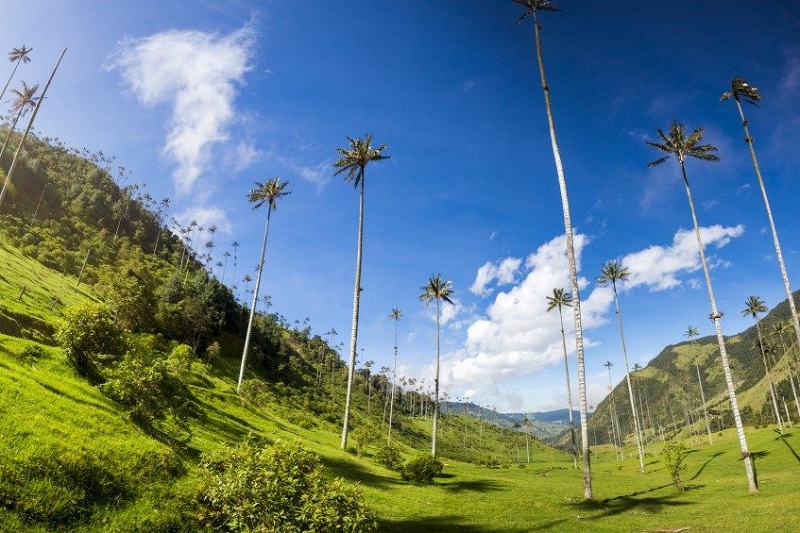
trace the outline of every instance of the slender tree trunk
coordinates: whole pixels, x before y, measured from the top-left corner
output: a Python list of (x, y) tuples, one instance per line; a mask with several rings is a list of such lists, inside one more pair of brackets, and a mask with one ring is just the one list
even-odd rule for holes
[(568, 415), (569, 419), (571, 440), (573, 460), (573, 465), (576, 470), (578, 467), (578, 453), (574, 422), (572, 398), (571, 391), (571, 385), (569, 373), (569, 368), (562, 310), (560, 304), (558, 308), (561, 328), (562, 350), (565, 367), (565, 376), (569, 413)]
[(352, 390), (356, 359), (361, 285), (362, 252), (363, 240), (364, 199), (365, 181), (365, 176), (362, 170), (362, 176), (360, 182), (358, 231), (356, 267), (354, 289), (354, 294), (349, 361), (348, 372), (348, 377), (341, 443), (341, 448), (346, 450), (348, 435)]
[(13, 158), (0, 194), (0, 206), (1, 206), (5, 196), (8, 185), (10, 184), (17, 164), (18, 156), (31, 129), (42, 104), (44, 102), (47, 91), (68, 48), (65, 48), (58, 60), (42, 92), (31, 116), (25, 131), (21, 139)]
[(750, 492), (758, 492), (752, 460), (748, 448), (740, 413), (721, 326), (721, 320), (722, 314), (718, 311), (712, 285), (708, 266), (705, 256), (703, 244), (683, 160), (680, 160), (682, 175), (688, 199), (700, 256), (710, 301), (711, 309), (711, 316), (714, 326), (720, 351), (720, 357), (730, 400), (732, 413), (740, 446)]
[(735, 101), (742, 123), (745, 134), (745, 141), (748, 145), (752, 161), (764, 202), (768, 220), (770, 227), (780, 271), (790, 310), (791, 321), (795, 332), (798, 348), (800, 350), (800, 322), (788, 276), (779, 240), (770, 205), (754, 147), (754, 140), (749, 132), (748, 126), (748, 122), (745, 116), (741, 105), (737, 98)]
[(566, 181), (555, 129), (549, 90), (545, 73), (540, 35), (540, 27), (534, 10), (533, 15), (537, 58), (541, 83), (544, 95), (547, 118), (555, 164), (558, 177), (567, 244), (567, 252), (573, 302), (579, 396), (579, 404), (582, 445), (584, 498), (589, 499), (593, 498), (591, 471), (591, 463), (588, 430), (588, 408), (586, 387), (584, 353), (579, 290), (572, 229)]
[(640, 465), (640, 471), (644, 474), (645, 468), (641, 434), (632, 385), (625, 341), (620, 307), (615, 282), (611, 281), (613, 290), (619, 329), (621, 340), (626, 379), (634, 425), (634, 430)]
[(261, 280), (265, 261), (265, 256), (272, 208), (271, 203), (268, 208), (267, 217), (258, 270), (255, 287), (253, 294), (253, 299), (250, 311), (242, 357), (241, 366), (237, 384), (237, 393), (239, 393), (243, 382), (247, 359), (250, 343), (253, 323), (256, 311)]
[(393, 417), (393, 409), (395, 401), (396, 377), (396, 372), (398, 348), (397, 320), (395, 320), (395, 334), (394, 357), (392, 376), (392, 383), (391, 398), (389, 408), (389, 423), (387, 444), (391, 444), (391, 437)]
[(694, 354), (696, 370), (697, 374), (698, 382), (700, 389), (702, 405), (703, 410), (709, 439), (709, 444), (713, 444), (712, 434), (710, 426), (703, 385), (701, 375), (697, 358), (697, 352), (695, 343), (692, 337), (691, 342)]
[(773, 410), (780, 433), (783, 434), (784, 430), (777, 399), (776, 388), (772, 379), (770, 370), (766, 356), (760, 326), (760, 322), (757, 317), (754, 316), (756, 324), (759, 348), (761, 353), (767, 379)]
[(24, 57), (19, 57), (15, 63), (14, 67), (11, 74), (8, 79), (4, 86), (4, 87), (0, 93), (0, 102), (2, 99), (17, 70), (18, 67), (23, 58)]
[(437, 436), (438, 424), (439, 402), (439, 387), (440, 365), (440, 300), (436, 297), (436, 360), (434, 384), (434, 407), (433, 416), (432, 439), (432, 456), (436, 458), (437, 452)]

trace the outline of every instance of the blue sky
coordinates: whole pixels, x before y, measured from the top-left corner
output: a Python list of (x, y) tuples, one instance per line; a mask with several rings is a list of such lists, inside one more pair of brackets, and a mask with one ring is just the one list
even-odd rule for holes
[[(357, 192), (332, 171), (337, 147), (370, 132), (392, 158), (367, 168), (360, 358), (390, 366), (394, 331), (388, 312), (400, 307), (399, 375), (423, 378), (432, 387), (435, 354), (433, 312), (418, 301), (421, 286), (436, 272), (453, 281), (457, 305), (447, 310), (442, 342), (442, 386), (446, 394), (510, 412), (550, 409), (566, 406), (557, 315), (545, 312), (545, 297), (556, 287), (567, 287), (561, 207), (538, 77), (531, 22), (516, 23), (522, 8), (509, 0), (283, 1), (31, 1), (5, 6), (0, 28), (6, 50), (26, 44), (34, 49), (31, 63), (20, 68), (17, 80), (43, 83), (63, 47), (69, 48), (35, 128), (70, 145), (108, 153), (156, 198), (172, 197), (171, 217), (218, 225), (216, 258), (238, 240), (238, 280), (257, 263), (265, 212), (251, 210), (245, 195), (255, 182), (278, 176), (291, 184), (273, 219), (263, 285), (277, 311), (292, 321), (308, 318), (315, 333), (338, 330), (337, 342), (349, 343), (357, 220)], [(644, 365), (693, 324), (706, 336), (712, 328), (685, 194), (674, 162), (649, 171), (645, 165), (659, 155), (644, 144), (675, 119), (707, 130), (706, 141), (719, 147), (720, 163), (689, 162), (687, 168), (704, 234), (726, 335), (751, 325), (740, 313), (749, 294), (758, 295), (772, 307), (784, 297), (762, 203), (733, 102), (718, 102), (734, 76), (743, 76), (762, 91), (763, 105), (747, 109), (794, 288), (800, 287), (800, 240), (795, 229), (800, 132), (800, 1), (681, 2), (564, 2), (560, 13), (542, 13), (544, 54), (580, 253), (589, 403), (594, 405), (608, 392), (604, 362), (612, 360), (615, 382), (624, 376), (619, 339), (609, 289), (596, 287), (595, 279), (606, 260), (621, 259), (633, 276), (620, 295), (630, 360)], [(571, 376), (576, 381), (574, 353), (570, 354)]]

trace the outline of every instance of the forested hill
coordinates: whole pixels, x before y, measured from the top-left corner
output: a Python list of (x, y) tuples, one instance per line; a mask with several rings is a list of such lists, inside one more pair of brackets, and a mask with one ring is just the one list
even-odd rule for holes
[[(652, 438), (670, 437), (680, 432), (705, 432), (706, 428), (697, 371), (699, 369), (712, 431), (733, 426), (726, 385), (719, 360), (719, 347), (715, 335), (695, 339), (694, 345), (689, 341), (667, 346), (646, 367), (631, 373), (632, 382), (639, 415), (645, 434)], [(746, 425), (760, 426), (777, 424), (768, 392), (769, 386), (764, 363), (758, 341), (756, 325), (725, 339), (742, 419)], [(791, 310), (785, 300), (760, 318), (767, 365), (776, 387), (781, 416), (785, 419), (787, 409), (794, 416), (800, 408), (796, 406), (790, 375), (794, 378), (797, 390), (797, 351), (794, 331), (789, 321)], [(610, 442), (612, 438), (611, 416), (614, 411), (611, 394), (598, 405), (590, 422), (590, 435), (599, 442)], [(632, 420), (628, 388), (623, 375), (619, 370), (615, 375), (620, 379), (613, 391), (613, 399), (622, 434), (632, 434)], [(795, 302), (800, 304), (800, 291), (794, 294)], [(784, 398), (788, 408), (783, 405)]]

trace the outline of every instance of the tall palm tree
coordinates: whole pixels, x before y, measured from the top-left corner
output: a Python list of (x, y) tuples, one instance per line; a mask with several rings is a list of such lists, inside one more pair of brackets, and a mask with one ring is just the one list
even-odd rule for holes
[(695, 338), (699, 335), (699, 330), (692, 326), (688, 326), (686, 332), (683, 334), (689, 339), (692, 346), (693, 354), (701, 396), (702, 405), (706, 424), (709, 441), (709, 444), (713, 444), (712, 434), (707, 410), (703, 384), (699, 367), (698, 356), (695, 342)]
[(39, 86), (38, 84), (29, 87), (23, 80), (21, 90), (13, 89), (11, 91), (14, 96), (10, 110), (14, 118), (5, 140), (0, 150), (0, 159), (2, 157), (20, 118), (30, 109), (34, 108), (39, 98), (35, 96)]
[(752, 459), (749, 452), (740, 414), (720, 320), (723, 315), (718, 311), (698, 222), (685, 167), (685, 158), (690, 157), (706, 161), (718, 161), (719, 157), (714, 154), (717, 150), (713, 145), (705, 145), (699, 144), (704, 135), (704, 129), (700, 126), (687, 136), (684, 125), (674, 120), (667, 135), (661, 129), (657, 130), (661, 142), (645, 141), (648, 145), (655, 148), (666, 155), (649, 163), (648, 167), (652, 168), (665, 162), (671, 157), (675, 157), (679, 163), (688, 200), (711, 307), (710, 319), (713, 321), (720, 351), (720, 356), (743, 460), (750, 492), (757, 492), (757, 486), (754, 474)]
[(395, 324), (394, 362), (392, 372), (392, 387), (389, 414), (389, 423), (387, 444), (391, 444), (391, 434), (393, 419), (393, 409), (395, 400), (396, 380), (397, 355), (398, 353), (398, 326), (399, 320), (403, 315), (402, 311), (397, 308), (393, 308), (390, 313), (390, 319), (394, 320)]
[(256, 186), (247, 195), (248, 201), (254, 204), (253, 209), (259, 209), (265, 202), (268, 206), (265, 229), (257, 272), (256, 281), (243, 350), (241, 366), (237, 386), (237, 394), (240, 390), (244, 376), (252, 329), (256, 310), (260, 285), (263, 271), (271, 214), (277, 207), (277, 199), (289, 195), (291, 191), (285, 190), (289, 183), (280, 181), (277, 176), (264, 183), (256, 182)]
[(769, 394), (771, 397), (773, 409), (780, 433), (783, 434), (783, 425), (778, 404), (776, 390), (767, 360), (765, 347), (761, 331), (760, 324), (759, 314), (767, 312), (768, 309), (764, 301), (757, 296), (749, 296), (745, 303), (745, 307), (741, 312), (742, 316), (752, 316), (755, 322), (757, 333), (757, 345), (761, 354), (769, 388)]
[(611, 407), (611, 417), (610, 415), (612, 430), (612, 434), (615, 446), (621, 449), (622, 456), (624, 459), (624, 440), (622, 437), (621, 430), (619, 423), (613, 390), (613, 384), (611, 374), (611, 370), (613, 363), (609, 360), (603, 365), (607, 368), (609, 383), (609, 392)]
[(32, 60), (28, 56), (33, 49), (28, 49), (24, 44), (19, 48), (13, 48), (8, 54), (8, 60), (14, 63), (14, 67), (0, 95), (0, 102), (1, 102), (9, 85), (15, 74), (20, 63), (28, 63)]
[(593, 496), (591, 478), (591, 466), (588, 427), (588, 409), (585, 374), (584, 350), (582, 332), (580, 297), (570, 212), (566, 181), (559, 147), (556, 135), (549, 90), (544, 67), (539, 25), (537, 16), (539, 11), (559, 11), (551, 0), (512, 0), (526, 10), (519, 18), (520, 22), (529, 17), (533, 22), (539, 73), (544, 96), (547, 119), (560, 193), (565, 229), (567, 254), (571, 285), (571, 293), (574, 299), (573, 308), (579, 395), (579, 404), (582, 444), (584, 497), (590, 500)]
[(634, 425), (634, 429), (636, 440), (641, 472), (644, 473), (644, 454), (642, 444), (641, 432), (632, 385), (625, 341), (621, 312), (618, 298), (617, 283), (623, 281), (627, 280), (630, 274), (628, 268), (622, 266), (620, 262), (616, 261), (608, 261), (601, 270), (601, 275), (597, 278), (598, 285), (604, 285), (611, 284), (615, 303), (622, 348), (626, 379)]
[(745, 135), (745, 141), (748, 145), (758, 183), (761, 191), (772, 236), (781, 275), (791, 313), (791, 320), (795, 333), (798, 345), (800, 349), (800, 323), (781, 248), (769, 201), (754, 146), (754, 140), (748, 129), (748, 123), (741, 104), (742, 100), (756, 107), (762, 98), (757, 88), (750, 85), (742, 77), (734, 77), (731, 83), (731, 90), (721, 95), (721, 101), (732, 99), (735, 103), (741, 120)]
[(569, 368), (564, 325), (562, 307), (572, 307), (572, 296), (563, 288), (553, 288), (553, 296), (546, 296), (547, 305), (546, 309), (547, 313), (557, 308), (559, 313), (563, 359), (564, 357), (566, 386), (569, 412), (569, 419), (573, 456), (574, 468), (577, 468), (578, 451), (573, 416), (573, 408), (571, 390), (571, 382), (569, 374)]
[(348, 138), (350, 148), (340, 148), (336, 149), (341, 158), (333, 164), (338, 169), (335, 174), (345, 173), (345, 181), (352, 181), (355, 187), (359, 189), (359, 214), (356, 265), (349, 364), (348, 371), (348, 378), (343, 426), (341, 441), (341, 448), (346, 450), (349, 426), (350, 407), (357, 349), (357, 341), (361, 284), (362, 253), (363, 245), (364, 198), (365, 168), (369, 163), (391, 158), (381, 152), (387, 147), (386, 143), (377, 147), (372, 147), (372, 134), (366, 134), (364, 139)]
[(431, 453), (435, 458), (437, 450), (437, 426), (439, 407), (439, 385), (440, 363), (440, 306), (442, 301), (453, 304), (451, 297), (453, 294), (452, 281), (448, 280), (443, 280), (441, 274), (429, 278), (428, 283), (420, 288), (422, 292), (419, 299), (427, 304), (435, 300), (436, 304), (436, 360), (434, 384), (434, 403), (432, 437), (432, 449)]
[(47, 92), (54, 78), (58, 68), (68, 48), (64, 48), (44, 88), (28, 121), (28, 123), (13, 157), (0, 195), (0, 206), (2, 204), (7, 187), (11, 182), (16, 168), (18, 157), (30, 131), (35, 121), (37, 115), (45, 98)]

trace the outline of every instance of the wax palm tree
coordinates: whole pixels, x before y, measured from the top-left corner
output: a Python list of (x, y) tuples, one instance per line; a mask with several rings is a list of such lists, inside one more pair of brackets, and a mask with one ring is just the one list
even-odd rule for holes
[(688, 326), (684, 336), (689, 338), (692, 347), (698, 382), (700, 389), (702, 405), (706, 424), (709, 441), (709, 444), (713, 444), (712, 434), (707, 410), (703, 384), (700, 371), (696, 346), (695, 339), (699, 334), (699, 330), (692, 326)]
[(432, 301), (436, 301), (436, 360), (434, 384), (434, 403), (432, 437), (432, 454), (435, 458), (437, 451), (437, 426), (439, 406), (439, 385), (440, 363), (440, 314), (442, 301), (453, 304), (451, 297), (453, 294), (452, 281), (448, 280), (443, 280), (441, 274), (429, 278), (428, 283), (420, 288), (422, 292), (419, 299), (427, 305)]
[(613, 384), (611, 374), (611, 368), (613, 367), (613, 363), (609, 360), (603, 365), (607, 368), (609, 383), (609, 392), (611, 408), (611, 419), (612, 433), (614, 444), (621, 452), (623, 459), (624, 457), (624, 442), (619, 424), (618, 416), (613, 391)]
[(704, 135), (704, 130), (701, 126), (687, 136), (684, 125), (674, 120), (667, 135), (659, 128), (658, 133), (661, 142), (646, 141), (647, 144), (667, 155), (648, 163), (648, 167), (655, 167), (665, 162), (671, 157), (675, 157), (679, 163), (688, 200), (711, 307), (710, 317), (713, 322), (720, 351), (720, 357), (730, 400), (732, 412), (739, 441), (750, 492), (757, 492), (757, 487), (753, 467), (742, 423), (720, 320), (723, 315), (718, 311), (698, 222), (685, 167), (685, 158), (690, 157), (706, 161), (719, 161), (719, 157), (714, 154), (718, 150), (712, 145), (699, 144)]
[(568, 265), (571, 285), (571, 292), (574, 299), (573, 308), (576, 349), (582, 446), (584, 497), (588, 499), (592, 498), (591, 467), (588, 427), (588, 407), (586, 389), (584, 352), (579, 289), (572, 227), (566, 181), (559, 147), (556, 135), (549, 90), (544, 67), (538, 16), (538, 11), (559, 11), (551, 0), (512, 0), (525, 8), (525, 12), (519, 17), (520, 22), (529, 17), (533, 22), (539, 73), (544, 96), (546, 113), (561, 199), (565, 230)]
[(37, 116), (49, 87), (53, 80), (58, 68), (66, 53), (67, 49), (65, 48), (59, 58), (44, 88), (28, 121), (28, 123), (13, 157), (9, 168), (6, 177), (0, 196), (0, 206), (2, 204), (7, 187), (11, 182), (16, 168), (18, 157)]
[(389, 411), (389, 423), (387, 444), (391, 444), (391, 434), (393, 419), (393, 409), (395, 400), (396, 378), (397, 357), (398, 351), (398, 326), (399, 320), (403, 315), (402, 311), (397, 308), (393, 308), (389, 316), (395, 323), (394, 362), (392, 372), (392, 387)]
[(546, 309), (547, 313), (557, 308), (559, 314), (562, 345), (562, 350), (565, 367), (565, 371), (566, 387), (569, 411), (569, 419), (573, 456), (574, 468), (577, 468), (577, 461), (578, 455), (577, 442), (573, 417), (573, 408), (571, 390), (571, 382), (569, 374), (569, 368), (562, 307), (572, 307), (572, 296), (563, 288), (553, 288), (553, 296), (546, 296), (547, 305)]
[(628, 268), (622, 266), (620, 262), (616, 261), (608, 261), (601, 270), (601, 274), (597, 279), (598, 285), (611, 285), (613, 292), (620, 335), (623, 355), (623, 360), (625, 367), (625, 373), (634, 424), (634, 429), (640, 464), (640, 471), (644, 474), (644, 456), (640, 426), (639, 422), (631, 379), (626, 347), (620, 306), (618, 298), (617, 283), (627, 280), (630, 274)]
[(761, 96), (758, 90), (741, 77), (735, 77), (731, 82), (731, 90), (722, 94), (721, 101), (731, 100), (735, 102), (745, 134), (745, 141), (748, 146), (759, 186), (761, 191), (772, 236), (779, 268), (791, 313), (791, 320), (799, 347), (800, 347), (800, 323), (778, 236), (772, 212), (754, 146), (754, 140), (748, 129), (748, 123), (741, 104), (742, 100), (756, 107), (761, 100)]
[(765, 370), (774, 412), (780, 433), (783, 434), (783, 425), (778, 404), (776, 390), (767, 360), (764, 342), (761, 332), (759, 314), (767, 312), (768, 309), (764, 301), (757, 296), (749, 296), (745, 303), (745, 307), (741, 312), (742, 316), (752, 316), (756, 324), (757, 336), (757, 346), (761, 354)]
[(253, 322), (256, 310), (260, 285), (263, 271), (271, 214), (277, 207), (277, 199), (289, 195), (291, 191), (285, 190), (289, 183), (280, 181), (277, 176), (264, 183), (256, 182), (256, 186), (247, 195), (248, 201), (254, 204), (252, 209), (257, 209), (266, 203), (268, 207), (264, 234), (254, 290), (243, 351), (240, 372), (237, 385), (237, 393), (240, 391), (244, 375), (251, 336)]
[(39, 86), (37, 84), (30, 87), (23, 81), (21, 90), (13, 89), (11, 91), (14, 96), (10, 110), (14, 118), (8, 133), (0, 151), (0, 158), (2, 157), (20, 118), (30, 109), (34, 108), (39, 98), (35, 96)]
[(20, 63), (28, 63), (32, 60), (28, 56), (33, 49), (29, 49), (23, 44), (21, 48), (13, 48), (8, 54), (8, 60), (14, 63), (14, 67), (0, 95), (0, 101), (1, 103), (5, 93), (15, 74)]
[(342, 157), (333, 164), (338, 169), (335, 174), (345, 173), (345, 181), (351, 181), (359, 191), (359, 212), (357, 250), (351, 337), (348, 377), (341, 445), (341, 449), (346, 449), (348, 435), (350, 407), (356, 355), (360, 300), (363, 236), (365, 169), (369, 163), (390, 158), (382, 153), (386, 147), (386, 143), (377, 147), (372, 147), (372, 134), (367, 134), (364, 139), (356, 139), (348, 137), (349, 148), (337, 148), (337, 152)]

